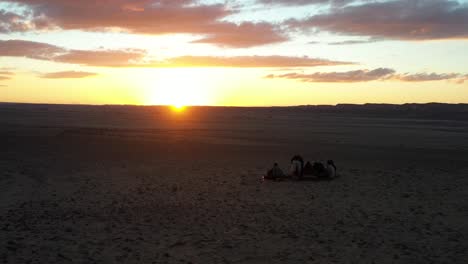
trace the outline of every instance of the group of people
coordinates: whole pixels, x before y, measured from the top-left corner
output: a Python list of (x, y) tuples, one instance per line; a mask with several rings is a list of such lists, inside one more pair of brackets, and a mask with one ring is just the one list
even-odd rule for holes
[(313, 164), (309, 162), (304, 163), (304, 159), (299, 155), (296, 155), (291, 158), (289, 173), (285, 174), (281, 169), (278, 164), (279, 163), (274, 163), (273, 167), (268, 171), (264, 178), (273, 180), (290, 178), (300, 180), (307, 178), (316, 179), (332, 179), (336, 177), (337, 173), (337, 168), (333, 160), (328, 160), (325, 166), (322, 162), (314, 162)]

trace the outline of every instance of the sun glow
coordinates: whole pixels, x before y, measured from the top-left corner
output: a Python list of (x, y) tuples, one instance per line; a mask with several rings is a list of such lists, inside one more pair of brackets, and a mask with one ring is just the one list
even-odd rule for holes
[(172, 69), (158, 69), (148, 72), (145, 84), (147, 92), (147, 98), (145, 98), (145, 103), (155, 105), (168, 105), (179, 112), (184, 110), (186, 106), (201, 105), (207, 105), (212, 103), (212, 96), (211, 87), (208, 74), (200, 69), (178, 68), (174, 68)]
[(174, 105), (170, 106), (171, 109), (176, 112), (183, 112), (186, 108), (186, 106), (184, 105)]

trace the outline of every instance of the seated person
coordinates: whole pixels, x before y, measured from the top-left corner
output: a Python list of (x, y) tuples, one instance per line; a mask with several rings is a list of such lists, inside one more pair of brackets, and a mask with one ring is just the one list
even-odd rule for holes
[(326, 178), (327, 176), (327, 172), (325, 166), (320, 162), (314, 162), (313, 166), (312, 167), (312, 175), (318, 178)]
[(299, 155), (295, 155), (291, 160), (290, 175), (293, 177), (302, 178), (303, 174), (304, 163), (303, 158)]
[(326, 173), (328, 178), (333, 179), (336, 177), (336, 167), (333, 160), (328, 160), (327, 163), (326, 169)]
[(313, 168), (312, 164), (308, 161), (304, 166), (303, 171), (303, 175), (307, 175), (309, 176), (313, 175)]
[(284, 178), (286, 177), (283, 171), (279, 168), (278, 163), (274, 163), (273, 168), (269, 170), (268, 169), (267, 175), (263, 178), (268, 179), (275, 179)]

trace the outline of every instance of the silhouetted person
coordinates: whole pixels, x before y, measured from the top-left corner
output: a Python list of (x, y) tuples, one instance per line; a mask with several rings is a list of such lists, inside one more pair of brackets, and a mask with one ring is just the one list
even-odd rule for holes
[(326, 168), (321, 162), (314, 162), (313, 166), (312, 167), (312, 175), (319, 178), (325, 178), (327, 177), (327, 173)]
[(302, 178), (303, 174), (304, 163), (303, 159), (300, 155), (296, 155), (292, 157), (291, 161), (290, 174), (293, 176), (300, 178)]
[(328, 178), (332, 179), (336, 177), (336, 172), (337, 170), (336, 165), (335, 165), (333, 160), (328, 160), (327, 163), (326, 169), (326, 173)]
[(284, 173), (278, 165), (278, 163), (274, 163), (273, 167), (269, 170), (268, 171), (266, 177), (265, 175), (265, 179), (276, 179), (285, 178), (285, 174)]
[(308, 161), (304, 166), (303, 171), (303, 175), (313, 175), (313, 168), (312, 164)]

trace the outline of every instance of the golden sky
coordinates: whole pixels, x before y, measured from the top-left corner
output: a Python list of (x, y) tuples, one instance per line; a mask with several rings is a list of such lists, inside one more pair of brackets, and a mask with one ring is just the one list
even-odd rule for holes
[(260, 106), (353, 103), (394, 103), (431, 102), (468, 103), (468, 6), (466, 1), (444, 0), (384, 0), (380, 1), (336, 0), (236, 0), (231, 1), (201, 0), (94, 0), (72, 1), (50, 0), (9, 0), (0, 2), (0, 102), (63, 103), (90, 104), (199, 105)]

